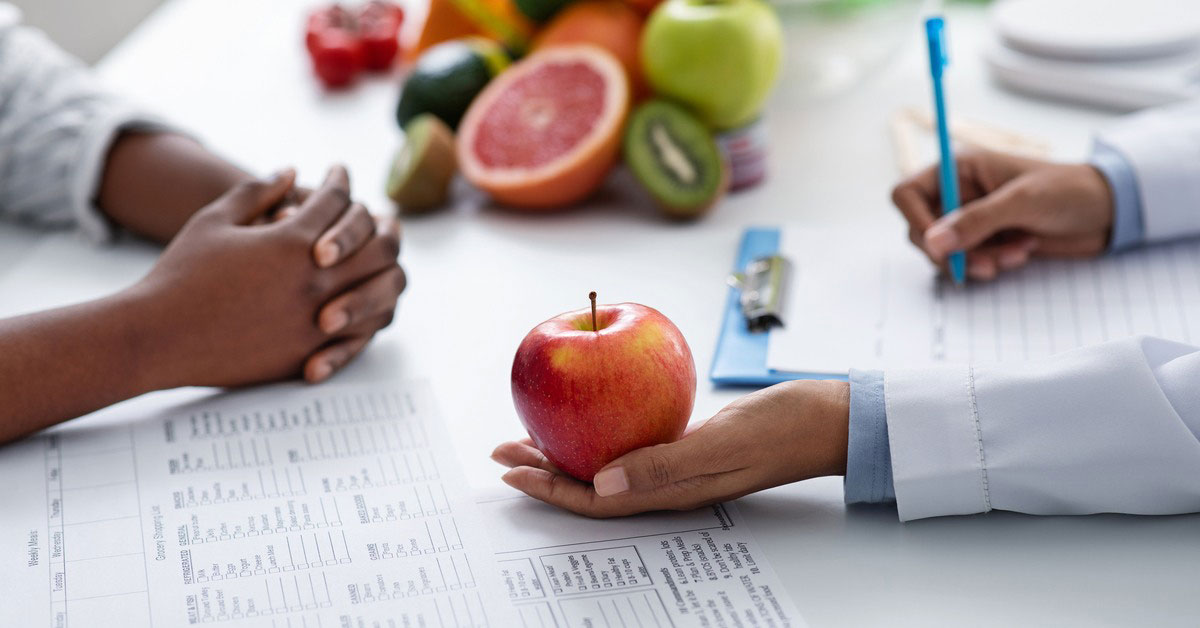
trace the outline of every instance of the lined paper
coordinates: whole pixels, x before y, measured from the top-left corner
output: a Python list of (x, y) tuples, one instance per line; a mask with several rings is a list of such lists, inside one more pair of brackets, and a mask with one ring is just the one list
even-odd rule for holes
[(844, 373), (850, 368), (916, 367), (940, 364), (1019, 362), (1132, 335), (1147, 334), (1187, 343), (1200, 342), (1200, 240), (1180, 241), (1090, 260), (1040, 260), (991, 282), (971, 282), (959, 288), (940, 276), (923, 255), (897, 234), (791, 228), (783, 231), (780, 250), (796, 264), (784, 329), (771, 332), (768, 366), (785, 372)]

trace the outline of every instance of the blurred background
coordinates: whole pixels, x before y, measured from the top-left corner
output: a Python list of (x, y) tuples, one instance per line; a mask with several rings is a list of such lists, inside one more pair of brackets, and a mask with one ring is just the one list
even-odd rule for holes
[(99, 59), (148, 15), (152, 10), (162, 4), (164, 0), (107, 0), (103, 2), (81, 2), (77, 0), (15, 0), (14, 4), (22, 10), (26, 22), (45, 31), (62, 47), (90, 64), (94, 64)]
[[(809, 42), (816, 48), (829, 48), (823, 44), (838, 42), (850, 26), (868, 36), (856, 39), (865, 44), (865, 49), (845, 49), (804, 70), (816, 81), (807, 83), (813, 91), (829, 90), (850, 81), (866, 67), (885, 58), (919, 9), (923, 5), (937, 4), (927, 0), (775, 0), (776, 7), (789, 30), (788, 40)], [(76, 0), (15, 0), (14, 4), (23, 11), (26, 22), (45, 31), (62, 47), (91, 65), (97, 61), (165, 0), (106, 0), (102, 2), (80, 2)]]

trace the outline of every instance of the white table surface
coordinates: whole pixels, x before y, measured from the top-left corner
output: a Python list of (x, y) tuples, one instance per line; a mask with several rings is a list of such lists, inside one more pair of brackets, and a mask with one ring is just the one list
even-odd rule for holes
[[(726, 291), (723, 282), (743, 226), (758, 224), (884, 224), (904, 232), (887, 196), (898, 174), (887, 134), (887, 116), (900, 105), (926, 105), (928, 84), (920, 37), (914, 22), (911, 42), (883, 69), (853, 91), (815, 103), (782, 84), (766, 112), (772, 139), (769, 184), (725, 199), (705, 221), (684, 225), (665, 222), (619, 178), (592, 204), (561, 214), (533, 217), (495, 209), (463, 186), (457, 208), (406, 222), (402, 260), (411, 278), (395, 323), (340, 379), (430, 378), (469, 479), (478, 489), (496, 488), (501, 470), (487, 458), (496, 443), (522, 434), (508, 391), (512, 353), (528, 328), (558, 312), (584, 306), (588, 290), (598, 290), (602, 301), (637, 301), (658, 308), (675, 321), (689, 340), (701, 375), (694, 417), (707, 418), (740, 393), (712, 388), (703, 377), (711, 358)], [(846, 508), (838, 479), (828, 478), (776, 489), (739, 500), (740, 505), (806, 619), (815, 626), (1197, 625), (1200, 621), (1200, 517), (1032, 517), (1003, 513), (899, 523), (894, 508)], [(400, 139), (392, 115), (398, 87), (394, 79), (372, 79), (345, 93), (325, 94), (311, 78), (301, 41), (302, 5), (270, 0), (172, 0), (100, 63), (102, 77), (250, 168), (264, 174), (284, 165), (296, 165), (305, 183), (318, 182), (326, 165), (339, 160), (350, 167), (355, 194), (378, 212), (390, 207), (382, 191), (387, 165)], [(13, 269), (0, 280), (0, 312), (9, 313), (95, 296), (134, 281), (153, 261), (154, 249), (131, 242), (100, 251), (76, 238), (0, 229), (0, 267)], [(1110, 119), (1108, 114), (1039, 102), (1001, 91), (989, 83), (977, 53), (987, 37), (983, 10), (955, 6), (950, 14), (954, 65), (950, 93), (953, 111), (1047, 139), (1061, 158), (1082, 158), (1092, 129)], [(142, 400), (68, 424), (71, 428), (134, 415)], [(798, 41), (790, 56), (804, 55)]]

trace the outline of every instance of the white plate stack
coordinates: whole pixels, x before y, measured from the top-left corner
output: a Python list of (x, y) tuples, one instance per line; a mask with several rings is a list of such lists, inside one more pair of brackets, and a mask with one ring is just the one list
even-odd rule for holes
[(1132, 110), (1200, 97), (1200, 3), (1189, 0), (1005, 0), (994, 6), (991, 18), (997, 41), (984, 55), (994, 79), (1008, 88), (1038, 96), (1123, 110)]

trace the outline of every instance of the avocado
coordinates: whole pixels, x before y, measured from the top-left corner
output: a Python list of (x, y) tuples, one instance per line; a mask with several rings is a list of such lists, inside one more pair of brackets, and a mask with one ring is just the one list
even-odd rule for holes
[(495, 42), (481, 37), (468, 37), (441, 43), (425, 51), (417, 60), (412, 71), (404, 82), (396, 113), (398, 123), (404, 129), (413, 118), (423, 113), (432, 113), (452, 129), (456, 129), (459, 122), (472, 101), (494, 76), (507, 67), (511, 60), (505, 49)]

